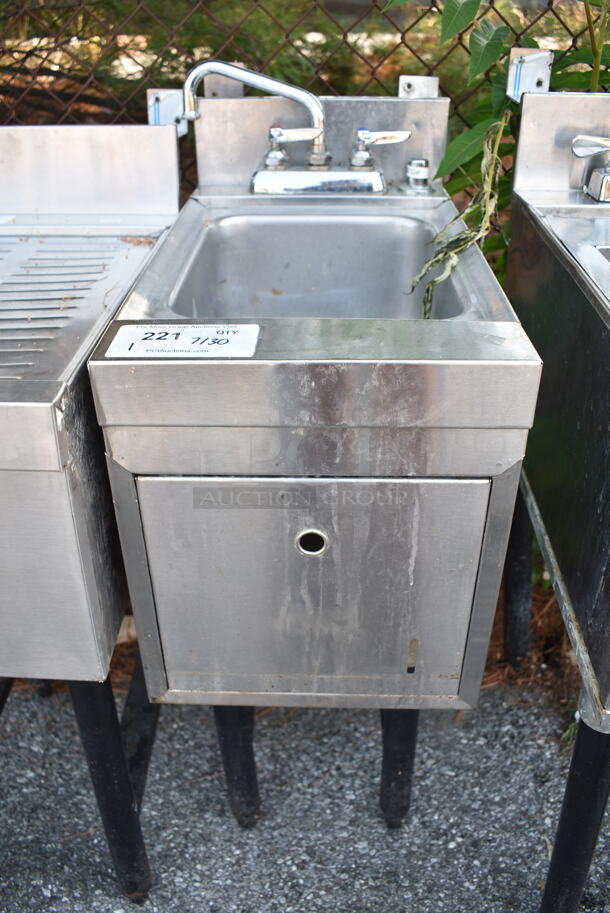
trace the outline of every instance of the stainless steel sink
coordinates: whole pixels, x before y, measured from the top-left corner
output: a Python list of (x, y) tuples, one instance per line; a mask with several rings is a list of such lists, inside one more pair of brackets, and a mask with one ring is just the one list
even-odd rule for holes
[(610, 563), (610, 490), (607, 483), (610, 439), (610, 204), (596, 201), (589, 194), (591, 171), (605, 165), (604, 153), (585, 160), (572, 154), (575, 135), (607, 136), (610, 102), (604, 95), (553, 93), (525, 98), (516, 170), (513, 209), (513, 236), (508, 274), (510, 293), (523, 323), (545, 362), (537, 411), (525, 465), (530, 512), (549, 567), (585, 685), (580, 710), (587, 725), (610, 733)]
[[(429, 158), (432, 173), (442, 154), (447, 109), (443, 100), (403, 101), (337, 99), (326, 109), (329, 143), (340, 167), (357, 126), (412, 128), (411, 149), (391, 145), (383, 166), (388, 194), (250, 195), (241, 192), (258, 161), (242, 162), (266, 121), (300, 127), (299, 114), (283, 99), (244, 98), (237, 113), (234, 98), (210, 106), (203, 100), (199, 190), (187, 203), (89, 362), (93, 388), (106, 445), (149, 692), (154, 699), (171, 702), (398, 707), (472, 706), (477, 698), (519, 472), (535, 402), (541, 364), (478, 248), (467, 250), (451, 278), (436, 291), (431, 319), (422, 319), (422, 287), (411, 292), (411, 282), (433, 249), (432, 238), (456, 213), (440, 186), (423, 195), (401, 185), (407, 154)], [(235, 174), (227, 168), (225, 150), (229, 150)], [(222, 148), (213, 130), (222, 131)]]
[(222, 216), (199, 231), (190, 267), (175, 289), (171, 308), (177, 313), (192, 318), (329, 317), (378, 317), (397, 318), (421, 317), (423, 289), (419, 287), (411, 294), (411, 281), (425, 261), (433, 235), (430, 225), (404, 216), (312, 214), (270, 214)]
[[(332, 205), (316, 200), (271, 200), (248, 197), (220, 198), (197, 196), (188, 201), (168, 238), (121, 311), (120, 320), (173, 318), (177, 315), (193, 320), (220, 320), (276, 318), (341, 318), (422, 319), (424, 282), (411, 291), (412, 281), (433, 251), (433, 237), (453, 215), (453, 207), (446, 199), (435, 197), (406, 200), (399, 198), (334, 200)], [(435, 320), (459, 317), (478, 320), (514, 320), (510, 307), (488, 272), (478, 249), (468, 250), (453, 278), (436, 289), (431, 317)]]

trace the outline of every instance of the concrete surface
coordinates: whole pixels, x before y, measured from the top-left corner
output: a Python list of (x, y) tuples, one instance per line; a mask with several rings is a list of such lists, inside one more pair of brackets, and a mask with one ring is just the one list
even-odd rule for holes
[[(459, 716), (446, 712), (422, 713), (411, 814), (407, 825), (399, 832), (387, 832), (376, 809), (381, 740), (376, 712), (367, 711), (264, 710), (258, 722), (256, 744), (265, 816), (253, 831), (242, 831), (229, 815), (210, 708), (165, 707), (162, 711), (143, 809), (142, 821), (155, 881), (146, 913), (508, 913), (537, 913), (570, 755), (557, 742), (566, 721), (545, 693), (498, 686), (483, 692), (479, 710)], [(118, 894), (66, 691), (43, 699), (33, 690), (12, 692), (0, 723), (0, 797), (2, 845), (0, 857), (0, 913), (135, 913), (137, 909)], [(585, 897), (585, 913), (610, 910), (610, 829), (606, 817)]]

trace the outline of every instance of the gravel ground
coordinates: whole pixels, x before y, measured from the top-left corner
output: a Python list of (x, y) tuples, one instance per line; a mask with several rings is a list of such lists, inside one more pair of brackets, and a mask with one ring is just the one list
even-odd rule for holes
[[(566, 723), (545, 693), (499, 686), (483, 692), (478, 711), (457, 716), (448, 712), (422, 712), (411, 812), (407, 825), (397, 832), (387, 832), (376, 807), (381, 738), (376, 713), (366, 711), (274, 710), (260, 714), (256, 742), (264, 816), (254, 830), (242, 831), (229, 814), (210, 708), (167, 707), (162, 710), (141, 819), (156, 880), (145, 913), (527, 913), (537, 913), (569, 758), (557, 740)], [(0, 799), (2, 811), (2, 853), (0, 859), (0, 913), (133, 913), (137, 909), (118, 894), (66, 691), (41, 699), (33, 689), (11, 694), (0, 723)], [(610, 910), (610, 826), (605, 819), (582, 910), (592, 913)]]

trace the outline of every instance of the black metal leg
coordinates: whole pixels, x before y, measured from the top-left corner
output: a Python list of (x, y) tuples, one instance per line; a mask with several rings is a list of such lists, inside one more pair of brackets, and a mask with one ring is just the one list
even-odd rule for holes
[(508, 546), (504, 574), (504, 646), (506, 659), (514, 667), (519, 667), (527, 655), (529, 648), (529, 637), (531, 613), (531, 574), (532, 568), (531, 555), (533, 532), (527, 508), (521, 490), (517, 497)]
[(0, 715), (3, 709), (11, 690), (13, 683), (13, 678), (0, 678)]
[(125, 895), (135, 902), (142, 902), (146, 899), (151, 883), (151, 878), (139, 821), (136, 801), (131, 783), (114, 699), (109, 679), (102, 683), (70, 682), (69, 687), (79, 729), (109, 847), (121, 889)]
[(0, 714), (4, 710), (4, 706), (13, 686), (14, 679), (10, 678), (0, 678)]
[(597, 732), (580, 720), (574, 749), (540, 913), (574, 913), (578, 910), (607, 802), (610, 789), (610, 735)]
[(214, 714), (225, 773), (229, 801), (233, 814), (241, 826), (250, 827), (254, 825), (260, 809), (256, 767), (253, 746), (254, 724), (254, 708), (248, 707), (214, 706)]
[(380, 798), (380, 806), (388, 828), (396, 828), (400, 826), (408, 811), (410, 799), (417, 735), (419, 710), (387, 710), (381, 710), (382, 742), (383, 747)]
[(121, 720), (121, 729), (129, 773), (138, 810), (141, 806), (156, 730), (160, 709), (160, 705), (149, 702), (140, 655), (138, 651), (132, 680), (129, 689)]

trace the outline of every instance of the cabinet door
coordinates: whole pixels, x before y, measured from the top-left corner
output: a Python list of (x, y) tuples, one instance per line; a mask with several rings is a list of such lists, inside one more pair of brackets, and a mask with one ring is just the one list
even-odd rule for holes
[(477, 572), (490, 488), (489, 480), (419, 480), (140, 477), (137, 483), (169, 689), (217, 695), (234, 692), (276, 695), (272, 702), (281, 703), (281, 694), (333, 694), (340, 705), (340, 695), (457, 694)]

